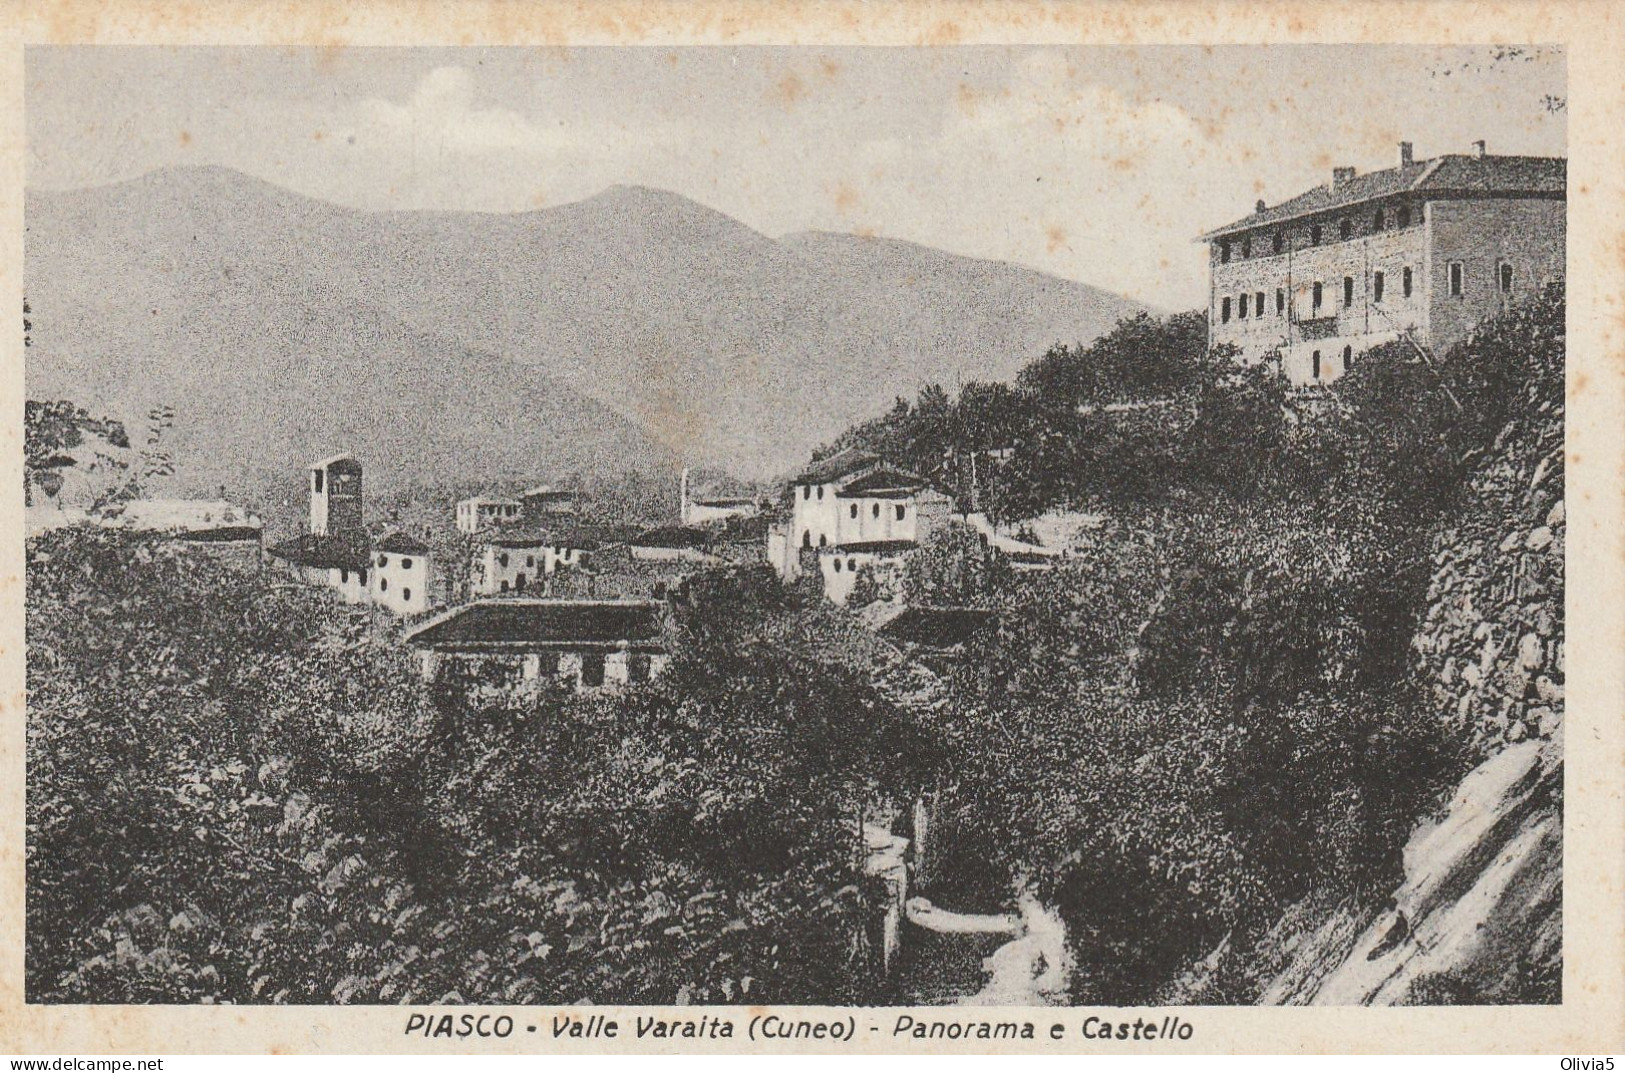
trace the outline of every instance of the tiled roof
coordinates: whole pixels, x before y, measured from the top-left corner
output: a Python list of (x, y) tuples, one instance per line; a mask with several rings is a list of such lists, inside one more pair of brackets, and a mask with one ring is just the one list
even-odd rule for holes
[(339, 453), (311, 463), (310, 469), (320, 469), (325, 470), (337, 466), (344, 469), (360, 470), (360, 463), (347, 453)]
[(268, 554), (294, 564), (320, 568), (365, 569), (371, 559), (365, 534), (318, 536), (303, 534), (296, 538), (270, 548)]
[(181, 531), (175, 534), (173, 539), (184, 542), (199, 543), (217, 543), (259, 541), (262, 536), (262, 530), (255, 526), (225, 526), (220, 528)]
[(643, 531), (627, 542), (633, 546), (640, 547), (671, 548), (703, 548), (711, 542), (713, 534), (705, 529), (689, 526), (660, 526)]
[(909, 495), (925, 487), (925, 480), (917, 474), (889, 466), (882, 466), (849, 482), (836, 492), (839, 497), (847, 498), (892, 496), (897, 497)]
[(879, 628), (879, 632), (889, 639), (936, 648), (950, 648), (963, 643), (995, 621), (995, 615), (991, 610), (965, 607), (944, 607), (910, 606), (891, 618)]
[(1566, 158), (1448, 155), (1412, 164), (1358, 175), (1333, 188), (1329, 185), (1318, 186), (1284, 202), (1249, 215), (1200, 237), (1206, 242), (1231, 233), (1405, 193), (1418, 193), (1435, 197), (1454, 195), (1530, 195), (1563, 196), (1566, 190)]
[(417, 647), (533, 646), (542, 647), (618, 645), (625, 642), (643, 647), (659, 646), (662, 626), (656, 604), (643, 602), (498, 599), (464, 605), (408, 633), (407, 640)]
[(476, 539), (479, 543), (502, 548), (524, 548), (555, 547), (572, 548), (590, 551), (599, 547), (601, 542), (594, 529), (584, 524), (563, 523), (548, 526), (544, 529), (532, 528), (486, 527), (478, 533)]
[(428, 545), (414, 538), (402, 531), (396, 531), (379, 540), (375, 545), (375, 550), (392, 553), (426, 555), (430, 554), (431, 550)]
[(858, 448), (847, 448), (824, 459), (810, 464), (794, 479), (793, 483), (804, 484), (820, 484), (832, 482), (850, 474), (880, 464), (880, 458), (871, 452)]

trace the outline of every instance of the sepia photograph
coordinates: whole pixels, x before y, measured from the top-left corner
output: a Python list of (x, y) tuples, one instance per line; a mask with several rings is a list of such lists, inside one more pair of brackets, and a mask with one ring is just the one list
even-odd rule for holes
[[(423, 1039), (470, 1007), (656, 1006), (621, 1030), (653, 1038), (724, 1039), (744, 1022), (688, 1007), (907, 1007), (905, 1036), (927, 1037), (945, 1008), (1098, 1007), (1082, 1035), (1113, 1039), (1120, 1007), (1550, 1006), (1563, 1003), (1568, 56), (1555, 44), (348, 47), (31, 44), (23, 51), (22, 284), (26, 692), (24, 1001), (42, 1005), (407, 1005)], [(1024, 1017), (968, 1013), (996, 1039)]]

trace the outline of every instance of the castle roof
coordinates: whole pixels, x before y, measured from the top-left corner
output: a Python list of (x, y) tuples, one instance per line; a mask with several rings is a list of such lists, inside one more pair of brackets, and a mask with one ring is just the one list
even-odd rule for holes
[(1566, 192), (1566, 158), (1493, 155), (1447, 155), (1383, 170), (1356, 175), (1340, 183), (1318, 186), (1276, 205), (1267, 207), (1201, 236), (1199, 241), (1211, 241), (1237, 232), (1408, 193), (1431, 199), (1455, 197), (1564, 197)]

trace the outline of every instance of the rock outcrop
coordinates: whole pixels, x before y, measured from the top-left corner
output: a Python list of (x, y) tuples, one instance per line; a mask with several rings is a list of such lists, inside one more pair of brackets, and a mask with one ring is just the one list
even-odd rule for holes
[(1430, 686), (1439, 715), (1471, 746), (1478, 762), (1454, 791), (1442, 814), (1415, 829), (1404, 851), (1404, 878), (1386, 903), (1352, 897), (1332, 906), (1310, 900), (1291, 908), (1250, 954), (1264, 968), (1256, 997), (1261, 1004), (1355, 1005), (1558, 1002), (1561, 984), (1562, 794), (1565, 657), (1564, 624), (1564, 554), (1566, 539), (1561, 337), (1531, 358), (1533, 375), (1515, 418), (1504, 425), (1471, 481), (1467, 508), (1435, 537), (1428, 607), (1413, 641), (1419, 673)]

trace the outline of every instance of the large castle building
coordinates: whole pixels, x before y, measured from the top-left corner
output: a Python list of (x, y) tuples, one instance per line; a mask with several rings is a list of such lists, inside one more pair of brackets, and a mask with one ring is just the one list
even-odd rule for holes
[(1274, 206), (1258, 201), (1252, 214), (1202, 236), (1210, 255), (1209, 346), (1233, 345), (1245, 364), (1274, 359), (1293, 386), (1311, 386), (1337, 379), (1371, 347), (1401, 338), (1440, 356), (1485, 318), (1564, 279), (1566, 187), (1566, 160), (1559, 158), (1490, 155), (1479, 141), (1472, 153), (1415, 160), (1409, 142), (1400, 143), (1397, 166), (1361, 175), (1352, 167), (1334, 168), (1331, 181)]

